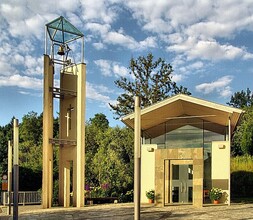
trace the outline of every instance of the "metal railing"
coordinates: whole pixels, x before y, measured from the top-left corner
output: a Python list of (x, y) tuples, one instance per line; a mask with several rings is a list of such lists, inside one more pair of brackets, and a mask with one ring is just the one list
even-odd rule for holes
[[(18, 204), (28, 205), (29, 204), (41, 204), (41, 193), (36, 191), (20, 191), (18, 194)], [(7, 192), (3, 192), (2, 197), (2, 204), (4, 205), (8, 205), (9, 203), (9, 193)], [(13, 192), (11, 192), (11, 202), (12, 200), (11, 204), (13, 204)]]

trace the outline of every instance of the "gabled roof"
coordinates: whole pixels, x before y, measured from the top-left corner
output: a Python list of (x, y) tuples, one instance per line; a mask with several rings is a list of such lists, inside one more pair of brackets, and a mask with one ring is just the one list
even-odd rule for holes
[(62, 16), (60, 16), (60, 17), (46, 24), (47, 31), (52, 41), (57, 42), (63, 44), (70, 42), (76, 39), (80, 38), (84, 36), (82, 32), (81, 32), (73, 25)]
[[(219, 104), (211, 102), (183, 94), (179, 94), (168, 98), (164, 100), (154, 104), (141, 110), (141, 130), (145, 132), (145, 131), (150, 130), (156, 126), (173, 119), (178, 118), (197, 118), (214, 123), (221, 126), (228, 126), (230, 117), (231, 128), (231, 132), (233, 132), (243, 112), (243, 110)], [(134, 119), (135, 115), (132, 113), (122, 118), (123, 123), (124, 123), (129, 127), (134, 128)]]

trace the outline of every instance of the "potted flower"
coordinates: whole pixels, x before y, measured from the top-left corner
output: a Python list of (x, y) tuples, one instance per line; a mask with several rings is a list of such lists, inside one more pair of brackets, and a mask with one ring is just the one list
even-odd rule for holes
[(155, 196), (155, 192), (152, 188), (152, 190), (146, 191), (146, 196), (149, 200), (149, 203), (154, 203)]
[(210, 198), (212, 202), (213, 201), (214, 204), (218, 204), (219, 202), (219, 200), (222, 196), (222, 190), (220, 188), (216, 188), (214, 187), (210, 190), (209, 195)]

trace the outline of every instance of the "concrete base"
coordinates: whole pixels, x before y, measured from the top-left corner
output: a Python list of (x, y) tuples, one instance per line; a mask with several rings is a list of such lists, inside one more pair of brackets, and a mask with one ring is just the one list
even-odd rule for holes
[(0, 213), (2, 213), (7, 214), (8, 208), (7, 206), (0, 206)]

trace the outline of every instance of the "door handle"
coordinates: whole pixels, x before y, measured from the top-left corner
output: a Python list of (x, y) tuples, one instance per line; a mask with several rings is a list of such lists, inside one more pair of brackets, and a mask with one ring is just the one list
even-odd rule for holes
[(180, 182), (180, 188), (181, 194), (183, 191), (183, 184), (184, 183)]

